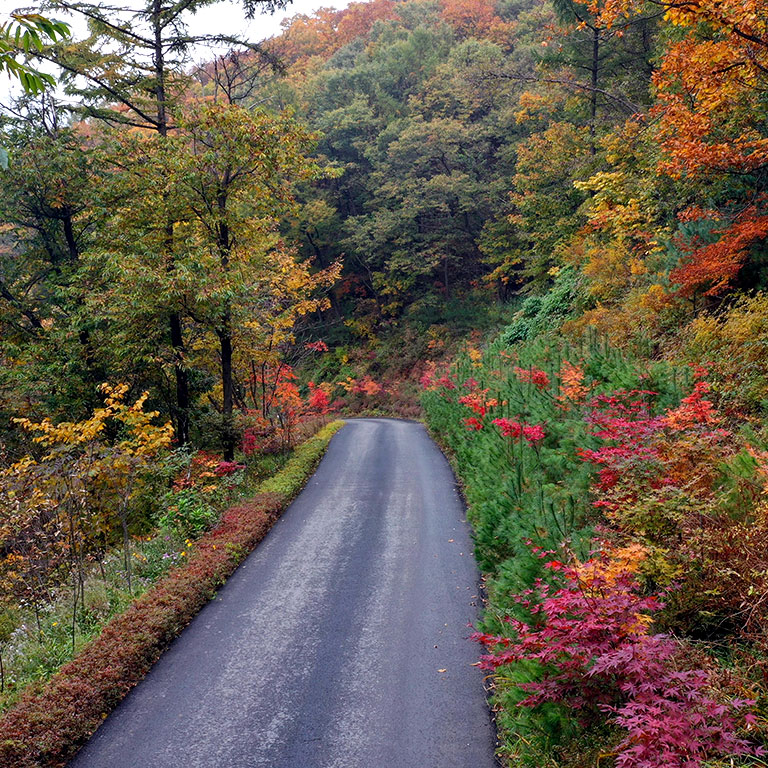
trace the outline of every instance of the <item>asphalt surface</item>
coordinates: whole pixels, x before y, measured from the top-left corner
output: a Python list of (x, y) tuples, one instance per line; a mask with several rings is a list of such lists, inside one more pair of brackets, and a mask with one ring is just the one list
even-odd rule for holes
[(476, 661), (480, 648), (467, 639), (478, 609), (478, 578), (462, 504), (449, 465), (420, 425), (397, 420), (365, 419), (350, 421), (334, 438), (315, 476), (261, 544), (177, 640), (70, 763), (71, 768), (493, 768), (494, 734)]

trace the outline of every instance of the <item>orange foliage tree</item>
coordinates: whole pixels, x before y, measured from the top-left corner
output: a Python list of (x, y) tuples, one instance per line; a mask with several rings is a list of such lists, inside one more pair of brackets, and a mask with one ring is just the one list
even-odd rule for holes
[(357, 38), (367, 34), (376, 21), (396, 18), (396, 4), (391, 0), (371, 0), (371, 2), (363, 2), (351, 3), (346, 9), (320, 8), (311, 15), (299, 14), (283, 22), (284, 31), (275, 43), (280, 53), (292, 62), (316, 56), (328, 58), (337, 50)]
[[(719, 237), (714, 243), (702, 244), (696, 239), (682, 245), (686, 253), (681, 262), (670, 274), (670, 279), (680, 286), (679, 294), (685, 297), (694, 297), (699, 294), (706, 296), (718, 296), (731, 288), (752, 247), (768, 236), (768, 217), (757, 205), (751, 205), (733, 217), (732, 222), (711, 231)], [(699, 217), (705, 214), (698, 211), (682, 213), (682, 218), (690, 220), (692, 216)]]
[[(659, 136), (667, 157), (662, 162), (662, 169), (674, 176), (703, 174), (714, 171), (750, 172), (768, 164), (768, 141), (760, 106), (768, 75), (768, 4), (763, 0), (696, 0), (689, 2), (663, 1), (656, 3), (665, 9), (665, 20), (685, 33), (667, 47), (660, 67), (653, 77), (658, 102), (653, 111), (660, 118)], [(588, 7), (608, 24), (616, 24), (626, 17), (642, 12), (646, 3), (632, 0), (593, 0)]]
[(442, 18), (462, 37), (488, 38), (501, 42), (511, 33), (513, 25), (504, 21), (497, 15), (495, 3), (490, 0), (441, 0)]

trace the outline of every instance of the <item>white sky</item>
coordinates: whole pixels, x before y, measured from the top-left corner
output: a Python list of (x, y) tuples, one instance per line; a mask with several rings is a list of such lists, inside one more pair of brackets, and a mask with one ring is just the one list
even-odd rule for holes
[[(247, 20), (240, 4), (226, 0), (201, 9), (196, 15), (189, 17), (189, 29), (192, 34), (235, 34), (247, 38), (252, 42), (258, 42), (281, 32), (280, 22), (285, 18), (300, 14), (309, 14), (321, 7), (345, 8), (351, 0), (295, 0), (284, 10), (269, 14), (258, 15), (252, 20)], [(28, 7), (24, 0), (0, 0), (0, 24), (6, 21), (9, 14), (16, 9)], [(0, 102), (7, 101), (10, 93), (17, 92), (18, 87), (4, 72), (0, 77)], [(81, 19), (75, 19), (60, 12), (48, 14), (70, 24), (75, 38), (86, 28)], [(200, 60), (210, 59), (212, 55), (210, 48), (201, 51), (196, 58)]]

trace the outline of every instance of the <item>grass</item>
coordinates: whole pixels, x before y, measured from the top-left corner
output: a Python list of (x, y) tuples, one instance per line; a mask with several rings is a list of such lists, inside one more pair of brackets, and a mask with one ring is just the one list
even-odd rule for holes
[[(333, 436), (344, 423), (334, 421), (297, 448), (277, 474), (261, 483), (254, 498), (227, 509), (216, 527), (178, 555), (176, 567), (172, 567), (139, 597), (130, 601), (125, 610), (112, 616), (79, 651), (77, 655), (46, 681), (28, 687), (0, 719), (0, 765), (16, 768), (52, 768), (64, 765), (133, 686), (141, 680), (168, 645), (211, 598), (249, 552), (261, 541), (277, 518), (311, 475)], [(57, 637), (53, 621), (49, 621), (52, 639)]]
[(3, 649), (5, 686), (0, 696), (0, 711), (5, 711), (14, 705), (28, 685), (39, 685), (45, 681), (95, 637), (109, 620), (126, 610), (133, 600), (139, 597), (183, 558), (187, 545), (182, 537), (170, 532), (163, 532), (148, 540), (134, 539), (131, 543), (131, 556), (133, 560), (132, 591), (128, 590), (122, 552), (110, 553), (99, 568), (94, 568), (86, 579), (84, 587), (85, 605), (76, 617), (73, 646), (71, 590), (63, 587), (50, 603), (42, 607), (37, 618), (31, 609), (24, 611), (20, 622)]

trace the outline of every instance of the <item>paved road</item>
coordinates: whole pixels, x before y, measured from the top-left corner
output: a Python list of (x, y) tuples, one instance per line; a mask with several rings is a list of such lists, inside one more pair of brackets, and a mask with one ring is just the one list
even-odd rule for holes
[(460, 768), (492, 768), (494, 738), (476, 660), (479, 648), (466, 639), (477, 612), (477, 577), (468, 529), (449, 465), (419, 424), (392, 420), (351, 420), (333, 439), (324, 460), (302, 494), (211, 603), (196, 618), (70, 764), (70, 768)]

